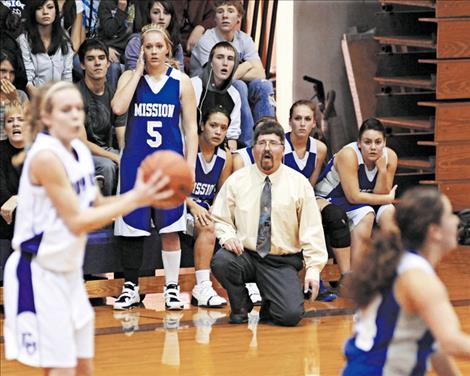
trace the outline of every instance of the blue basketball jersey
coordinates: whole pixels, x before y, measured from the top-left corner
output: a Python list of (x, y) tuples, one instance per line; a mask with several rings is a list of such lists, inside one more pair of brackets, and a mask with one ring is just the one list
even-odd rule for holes
[[(334, 165), (335, 155), (328, 163), (326, 167), (319, 177), (315, 189), (316, 194), (327, 199), (331, 202), (341, 207), (346, 211), (350, 211), (364, 206), (364, 204), (358, 204), (354, 205), (348, 202), (341, 185), (339, 174)], [(368, 170), (364, 162), (361, 152), (358, 147), (356, 142), (353, 142), (343, 147), (346, 148), (352, 148), (356, 153), (358, 165), (358, 177), (359, 189), (363, 192), (373, 192), (376, 182), (378, 170), (375, 166), (373, 170)], [(384, 152), (385, 156), (387, 156), (387, 150), (385, 147)]]
[[(171, 150), (183, 155), (184, 151), (184, 144), (181, 126), (180, 84), (181, 78), (181, 72), (168, 66), (166, 75), (158, 82), (147, 74), (140, 79), (129, 107), (125, 138), (125, 146), (121, 157), (120, 170), (119, 193), (124, 193), (132, 189), (134, 185), (138, 168), (145, 157), (158, 150)], [(140, 208), (123, 217), (124, 224), (133, 231), (140, 236), (140, 229), (148, 233), (150, 226), (150, 219), (151, 213), (149, 208)], [(174, 209), (164, 209), (154, 210), (156, 217), (155, 221), (158, 228), (168, 227), (182, 216), (184, 211), (183, 205)], [(121, 229), (122, 226), (115, 224), (115, 235), (126, 235), (128, 232)]]
[(244, 163), (244, 167), (249, 166), (255, 163), (252, 150), (252, 147), (244, 147), (246, 148), (239, 149), (234, 152), (237, 153), (238, 153), (242, 159)]
[[(403, 311), (394, 297), (393, 285), (388, 291), (372, 300), (369, 305), (357, 313), (353, 337), (348, 340), (345, 345), (345, 354), (347, 358), (347, 364), (343, 372), (343, 376), (372, 375), (407, 375), (420, 376), (426, 374), (427, 364), (427, 359), (433, 351), (434, 338), (421, 317)], [(413, 251), (407, 251), (401, 258), (397, 271), (398, 275), (410, 269), (419, 268), (430, 274), (436, 274), (427, 260)]]
[(226, 152), (218, 146), (210, 162), (206, 162), (201, 152), (199, 150), (196, 161), (195, 183), (191, 198), (201, 206), (209, 209), (213, 202), (217, 191), (217, 186), (225, 164), (226, 158)]
[(285, 145), (284, 158), (284, 164), (293, 169), (299, 172), (303, 175), (309, 180), (314, 171), (316, 166), (317, 152), (317, 145), (314, 138), (309, 137), (307, 142), (306, 151), (304, 158), (300, 159), (296, 153), (292, 144), (291, 139), (291, 131), (285, 134), (286, 141)]

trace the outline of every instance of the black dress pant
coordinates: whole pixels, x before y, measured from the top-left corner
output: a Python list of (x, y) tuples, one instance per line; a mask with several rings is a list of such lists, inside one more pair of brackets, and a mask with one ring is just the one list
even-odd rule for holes
[(222, 247), (213, 257), (211, 267), (214, 274), (218, 280), (227, 291), (233, 313), (245, 312), (251, 309), (252, 305), (244, 283), (256, 282), (260, 291), (263, 301), (261, 316), (269, 317), (276, 325), (295, 326), (302, 318), (304, 311), (304, 300), (302, 286), (297, 273), (303, 268), (302, 254), (278, 256), (273, 254), (262, 258), (254, 251), (245, 250), (240, 257)]

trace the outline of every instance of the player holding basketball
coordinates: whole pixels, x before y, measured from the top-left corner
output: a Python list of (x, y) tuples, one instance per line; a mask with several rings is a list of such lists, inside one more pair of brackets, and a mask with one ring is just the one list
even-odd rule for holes
[(169, 198), (173, 193), (162, 188), (170, 181), (157, 172), (145, 183), (140, 168), (133, 188), (120, 197), (102, 197), (94, 182), (94, 164), (89, 150), (78, 138), (81, 129), (84, 125), (84, 108), (80, 92), (72, 83), (58, 82), (40, 89), (40, 95), (32, 101), (32, 123), (33, 133), (39, 132), (26, 158), (20, 182), (16, 224), (12, 245), (14, 249), (5, 266), (4, 281), (5, 324), (4, 329), (6, 359), (15, 359), (29, 366), (45, 368), (46, 374), (63, 375), (91, 375), (94, 349), (94, 313), (88, 300), (82, 276), (82, 267), (87, 236), (87, 232), (111, 222), (115, 216), (122, 215), (152, 202)]
[[(142, 49), (135, 71), (126, 71), (120, 78), (115, 96), (112, 101), (113, 111), (119, 115), (129, 112), (125, 138), (125, 145), (121, 159), (119, 189), (121, 193), (129, 190), (140, 163), (146, 156), (157, 150), (171, 150), (184, 155), (192, 171), (194, 171), (198, 144), (197, 131), (195, 94), (190, 80), (185, 74), (170, 66), (168, 62), (171, 58), (171, 41), (166, 31), (153, 23), (144, 27), (141, 34)], [(139, 272), (142, 263), (144, 237), (149, 236), (152, 219), (160, 235), (162, 243), (162, 256), (165, 273), (165, 286), (164, 291), (166, 308), (172, 310), (183, 310), (183, 303), (180, 298), (178, 282), (181, 254), (181, 249), (178, 232), (186, 230), (185, 209), (184, 204), (176, 208), (163, 210), (150, 207), (142, 208), (116, 220), (114, 234), (118, 236), (125, 281), (122, 292), (114, 304), (114, 309), (127, 309), (140, 303), (138, 280)]]
[(219, 296), (213, 288), (210, 279), (210, 264), (216, 241), (213, 219), (209, 211), (217, 192), (231, 173), (232, 167), (232, 158), (227, 144), (224, 149), (224, 142), (230, 123), (230, 115), (224, 108), (219, 106), (202, 114), (202, 122), (199, 129), (199, 150), (196, 162), (195, 186), (191, 196), (186, 200), (190, 213), (188, 217), (190, 223), (194, 228), (195, 245), (194, 249), (196, 284), (192, 291), (192, 304), (205, 307), (221, 307), (227, 304), (227, 300)]
[(459, 321), (451, 304), (445, 287), (436, 274), (435, 268), (444, 255), (457, 247), (457, 228), (459, 220), (453, 213), (449, 200), (435, 189), (419, 187), (405, 193), (396, 208), (395, 219), (401, 234), (381, 234), (376, 237), (373, 248), (359, 262), (351, 280), (350, 293), (359, 308), (356, 318), (354, 336), (346, 342), (345, 351), (347, 363), (342, 376), (371, 375), (426, 375), (429, 357), (437, 375), (461, 375), (448, 357), (455, 356), (470, 359), (470, 336), (462, 332)]

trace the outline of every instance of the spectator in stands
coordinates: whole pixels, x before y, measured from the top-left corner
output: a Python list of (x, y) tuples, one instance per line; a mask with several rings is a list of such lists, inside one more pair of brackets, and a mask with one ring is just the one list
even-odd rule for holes
[(116, 88), (119, 77), (121, 74), (121, 64), (125, 64), (124, 54), (130, 35), (129, 27), (127, 21), (129, 16), (128, 11), (131, 0), (108, 0), (100, 2), (98, 10), (98, 37), (109, 47), (109, 59), (111, 63), (108, 75), (108, 79), (112, 87)]
[(201, 116), (209, 110), (219, 105), (225, 108), (230, 114), (231, 120), (229, 129), (227, 135), (230, 150), (237, 150), (237, 143), (240, 133), (240, 110), (241, 102), (239, 93), (232, 85), (232, 79), (238, 64), (236, 49), (228, 42), (224, 41), (216, 44), (211, 50), (209, 60), (204, 66), (203, 70), (199, 76), (193, 77), (191, 79), (196, 94), (196, 98), (198, 105), (198, 116), (200, 121)]
[(393, 218), (394, 212), (393, 203), (397, 186), (393, 186), (394, 175), (397, 167), (397, 154), (391, 149), (386, 147), (385, 128), (379, 120), (370, 118), (363, 122), (359, 130), (358, 140), (343, 147), (328, 163), (318, 180), (315, 189), (317, 195), (342, 208), (348, 216), (351, 233), (351, 242), (352, 268), (354, 272), (355, 260), (359, 260), (371, 236), (374, 220), (385, 230), (396, 229)]
[(98, 22), (98, 12), (100, 0), (82, 0), (83, 4), (83, 20), (82, 22), (85, 33), (85, 38), (91, 38), (96, 37)]
[(251, 146), (253, 124), (263, 116), (275, 116), (273, 84), (266, 77), (265, 72), (254, 42), (249, 35), (239, 30), (239, 26), (244, 13), (243, 6), (239, 0), (215, 0), (215, 15), (216, 27), (206, 31), (192, 51), (190, 66), (191, 76), (199, 75), (203, 66), (208, 60), (211, 48), (218, 42), (225, 40), (232, 43), (238, 51), (240, 62), (235, 73), (233, 84), (239, 92), (242, 101), (241, 114), (241, 141), (247, 146)]
[(16, 89), (13, 83), (15, 81), (17, 66), (17, 62), (14, 56), (5, 50), (0, 50), (0, 140), (5, 140), (7, 137), (4, 128), (4, 107), (5, 103), (18, 101), (22, 104), (29, 101), (27, 95), (24, 91)]
[[(212, 262), (212, 272), (227, 291), (231, 306), (230, 323), (247, 323), (249, 313), (253, 306), (245, 286), (245, 282), (257, 282), (263, 301), (259, 320), (268, 320), (279, 325), (293, 326), (299, 322), (304, 312), (304, 293), (307, 288), (312, 290), (312, 299), (316, 298), (318, 292), (320, 272), (328, 259), (320, 216), (312, 186), (301, 174), (282, 164), (284, 149), (284, 130), (280, 124), (274, 121), (267, 121), (257, 127), (254, 133), (254, 145), (253, 150), (255, 165), (238, 170), (228, 178), (217, 196), (212, 209), (212, 214), (215, 220), (216, 235), (222, 247), (214, 256)], [(304, 260), (306, 269), (303, 291), (298, 273), (303, 267)]]
[(196, 1), (192, 0), (181, 0), (173, 2), (176, 11), (182, 44), (185, 53), (188, 57), (191, 53), (191, 52), (205, 31), (215, 26), (214, 15), (214, 0), (200, 0)]
[(16, 101), (14, 102), (8, 102), (5, 106), (5, 123), (4, 127), (7, 136), (6, 140), (0, 141), (0, 239), (12, 239), (14, 224), (14, 215), (17, 204), (17, 196), (21, 169), (12, 165), (12, 158), (23, 150), (25, 144), (24, 113), (23, 105)]
[(167, 0), (147, 0), (147, 6), (145, 9), (145, 13), (141, 15), (141, 19), (135, 21), (135, 28), (139, 31), (131, 35), (125, 51), (125, 61), (126, 69), (135, 69), (137, 60), (140, 54), (141, 48), (140, 31), (142, 27), (148, 24), (158, 24), (166, 30), (170, 36), (172, 44), (172, 53), (173, 57), (177, 62), (181, 71), (184, 71), (184, 59), (182, 47), (180, 43), (178, 27), (175, 11), (172, 2)]
[(80, 45), (84, 39), (84, 32), (82, 24), (83, 14), (83, 4), (82, 0), (58, 0), (59, 7), (62, 21), (62, 25), (67, 32), (71, 40), (73, 50), (78, 52)]
[(1, 4), (6, 7), (7, 7), (15, 14), (22, 18), (27, 2), (26, 0), (1, 0)]
[(25, 26), (26, 32), (19, 36), (18, 41), (20, 46), (28, 80), (26, 87), (27, 92), (31, 95), (37, 91), (37, 87), (41, 86), (49, 80), (59, 80), (72, 81), (72, 68), (73, 50), (69, 39), (61, 24), (60, 14), (57, 0), (30, 0), (25, 9), (25, 14), (26, 22)]
[[(0, 30), (2, 30), (1, 45), (1, 49), (9, 53), (15, 59), (16, 63), (15, 75), (16, 79), (15, 86), (21, 89), (24, 89), (27, 82), (20, 50), (16, 40), (23, 30), (22, 19), (21, 21), (22, 13), (22, 9), (9, 8), (2, 2), (0, 2)], [(13, 6), (10, 2), (8, 6)]]
[[(227, 304), (226, 300), (218, 295), (212, 287), (210, 279), (210, 264), (216, 241), (214, 230), (214, 223), (209, 210), (218, 191), (231, 173), (232, 167), (231, 154), (225, 142), (225, 138), (230, 124), (230, 116), (227, 110), (219, 106), (203, 113), (202, 121), (199, 130), (199, 150), (196, 161), (195, 184), (192, 194), (186, 201), (189, 210), (187, 232), (193, 232), (195, 239), (194, 252), (196, 283), (192, 291), (192, 305), (208, 307), (220, 307)], [(191, 227), (195, 231), (190, 231)]]
[(95, 165), (95, 173), (104, 177), (103, 195), (108, 196), (112, 195), (117, 183), (117, 171), (119, 164), (119, 151), (113, 147), (113, 128), (115, 132), (119, 149), (123, 149), (126, 115), (117, 116), (112, 112), (111, 101), (115, 93), (114, 89), (106, 81), (107, 70), (109, 66), (108, 49), (104, 43), (97, 39), (86, 39), (80, 47), (78, 53), (84, 74), (84, 78), (77, 85), (82, 95), (85, 108), (85, 128), (82, 134), (82, 139), (90, 149)]

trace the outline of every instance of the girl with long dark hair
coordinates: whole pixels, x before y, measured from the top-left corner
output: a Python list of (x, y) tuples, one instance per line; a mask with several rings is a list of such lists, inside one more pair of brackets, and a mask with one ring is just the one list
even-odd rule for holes
[(18, 42), (20, 46), (27, 76), (28, 82), (26, 86), (26, 90), (30, 95), (35, 93), (36, 89), (48, 81), (53, 80), (59, 80), (72, 81), (72, 70), (73, 50), (69, 39), (64, 29), (61, 24), (60, 12), (57, 0), (31, 0), (28, 3), (24, 13), (26, 20), (25, 27), (26, 31), (18, 37)]
[(172, 43), (172, 54), (174, 59), (178, 64), (178, 69), (184, 72), (184, 62), (183, 49), (180, 43), (179, 32), (175, 10), (171, 1), (163, 0), (149, 0), (146, 7), (144, 8), (145, 12), (137, 17), (136, 13), (135, 29), (139, 31), (131, 36), (125, 51), (125, 55), (126, 69), (135, 69), (141, 46), (140, 35), (140, 31), (142, 27), (148, 24), (157, 24), (167, 31), (168, 34)]
[(426, 375), (428, 357), (438, 375), (460, 375), (448, 357), (457, 356), (470, 359), (470, 336), (462, 332), (457, 316), (451, 304), (445, 287), (436, 274), (435, 268), (444, 255), (457, 247), (457, 229), (459, 220), (453, 213), (449, 199), (434, 189), (420, 187), (409, 190), (402, 196), (396, 208), (395, 219), (400, 233), (377, 234), (371, 251), (364, 254), (351, 278), (349, 292), (358, 307), (353, 337), (348, 340), (345, 347), (347, 363), (342, 375)]
[(375, 221), (381, 226), (390, 227), (393, 223), (392, 219), (394, 208), (392, 204), (395, 198), (396, 186), (393, 186), (394, 177), (397, 166), (397, 154), (386, 145), (385, 129), (382, 123), (373, 117), (364, 121), (359, 130), (358, 140), (345, 146), (330, 160), (318, 179), (315, 189), (317, 195), (342, 208), (347, 215), (351, 232), (351, 245), (352, 267), (354, 271), (354, 260), (361, 257), (361, 253), (366, 247)]

